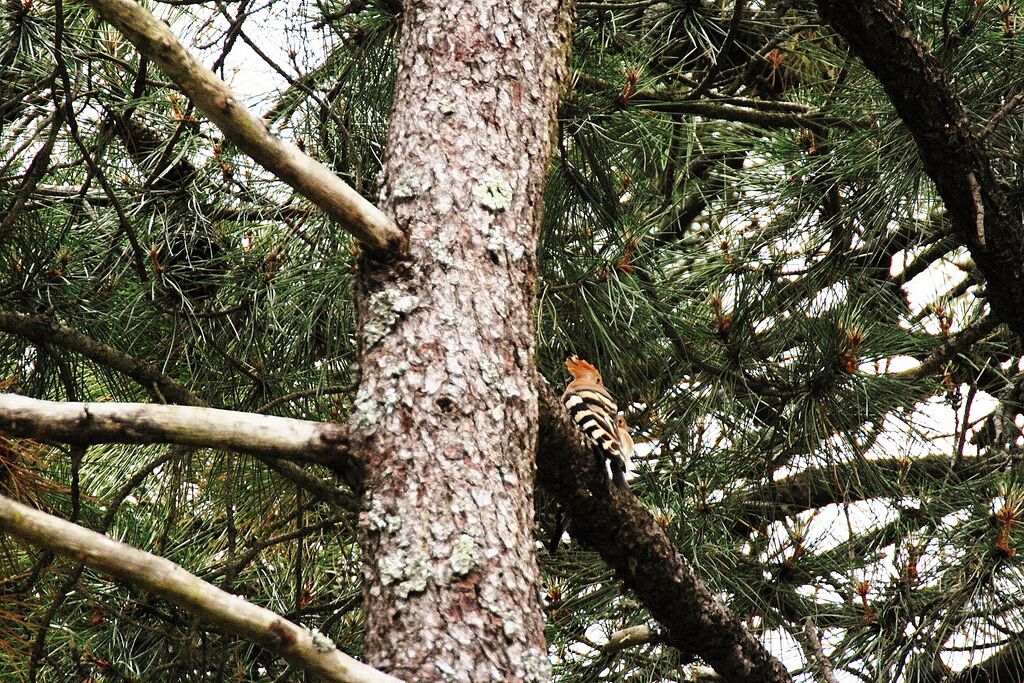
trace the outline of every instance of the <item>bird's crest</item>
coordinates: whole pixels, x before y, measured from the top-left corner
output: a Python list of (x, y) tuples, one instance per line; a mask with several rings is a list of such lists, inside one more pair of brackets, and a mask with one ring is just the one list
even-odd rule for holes
[(597, 368), (588, 362), (579, 358), (578, 356), (572, 355), (566, 359), (565, 364), (571, 375), (577, 379), (584, 376), (593, 375), (600, 379), (601, 375)]

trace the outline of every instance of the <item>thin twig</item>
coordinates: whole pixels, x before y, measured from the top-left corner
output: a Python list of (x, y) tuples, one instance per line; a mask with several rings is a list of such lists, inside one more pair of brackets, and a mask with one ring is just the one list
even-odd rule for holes
[(108, 198), (117, 216), (120, 230), (127, 239), (131, 248), (136, 272), (142, 282), (147, 282), (148, 276), (142, 250), (135, 231), (103, 170), (93, 158), (80, 135), (73, 106), (73, 98), (70, 78), (63, 56), (63, 49), (61, 37), (63, 32), (63, 15), (62, 0), (55, 0), (56, 25), (54, 43), (56, 70), (61, 80), (63, 93), (62, 104), (71, 138), (82, 154), (84, 162), (92, 175), (97, 178), (103, 191)]
[(22, 182), (21, 186), (15, 195), (0, 226), (0, 241), (9, 232), (35, 188), (46, 172), (54, 145), (64, 116), (62, 108), (52, 117), (50, 131), (46, 140), (41, 148), (37, 151), (29, 165)]
[(291, 402), (298, 399), (313, 396), (318, 397), (324, 395), (349, 393), (357, 387), (357, 382), (348, 382), (350, 383), (335, 385), (330, 385), (322, 387), (314, 387), (293, 392), (279, 397), (258, 408), (253, 412), (261, 414), (265, 413), (281, 404)]
[(721, 56), (731, 49), (742, 18), (745, 0), (735, 0), (733, 12), (726, 37), (716, 55), (714, 62), (710, 65), (706, 74), (698, 85), (685, 95), (684, 100), (692, 100), (704, 95), (711, 86), (721, 69)]
[(838, 683), (834, 671), (830, 662), (824, 652), (822, 644), (818, 635), (817, 629), (812, 618), (808, 616), (804, 623), (804, 632), (812, 654), (820, 668), (824, 680), (828, 683)]
[(1024, 102), (1024, 90), (1010, 98), (989, 121), (978, 137), (979, 141), (982, 141), (992, 134), (1005, 118)]

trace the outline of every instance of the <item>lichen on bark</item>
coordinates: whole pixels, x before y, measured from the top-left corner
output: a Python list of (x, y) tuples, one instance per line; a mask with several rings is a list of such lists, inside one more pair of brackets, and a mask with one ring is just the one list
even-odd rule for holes
[(413, 311), (419, 304), (419, 298), (394, 289), (387, 289), (372, 294), (367, 303), (368, 312), (367, 318), (362, 327), (364, 343), (368, 346), (373, 346), (391, 330), (400, 317)]
[(483, 206), (495, 213), (506, 210), (511, 203), (513, 195), (513, 188), (499, 171), (491, 168), (483, 177), (474, 189), (474, 195)]

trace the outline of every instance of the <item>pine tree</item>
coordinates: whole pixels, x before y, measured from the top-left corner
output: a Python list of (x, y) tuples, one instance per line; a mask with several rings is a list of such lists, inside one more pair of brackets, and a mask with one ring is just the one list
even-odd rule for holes
[[(1014, 682), (1024, 679), (1021, 545), (1024, 293), (1021, 148), (1024, 62), (1015, 3), (881, 0), (760, 3), (697, 0), (516, 3), (152, 3), (190, 51), (227, 81), (240, 51), (285, 85), (248, 105), (278, 138), (291, 142), (381, 209), (366, 225), (263, 159), (163, 63), (83, 4), (11, 0), (0, 26), (0, 430), (0, 494), (162, 558), (303, 628), (307, 653), (290, 652), (290, 625), (259, 638), (189, 602), (21, 528), (0, 505), (0, 680), (314, 680), (316, 659), (339, 651), (407, 680), (544, 680), (610, 680)], [(572, 353), (599, 367), (637, 442), (629, 494), (615, 491), (557, 403)]]

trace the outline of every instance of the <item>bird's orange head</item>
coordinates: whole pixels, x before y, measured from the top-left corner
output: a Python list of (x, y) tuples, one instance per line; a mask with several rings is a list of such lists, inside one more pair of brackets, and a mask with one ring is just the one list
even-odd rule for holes
[(575, 355), (566, 358), (565, 364), (573, 378), (577, 380), (582, 379), (586, 381), (591, 381), (597, 384), (604, 384), (600, 373), (595, 366)]

